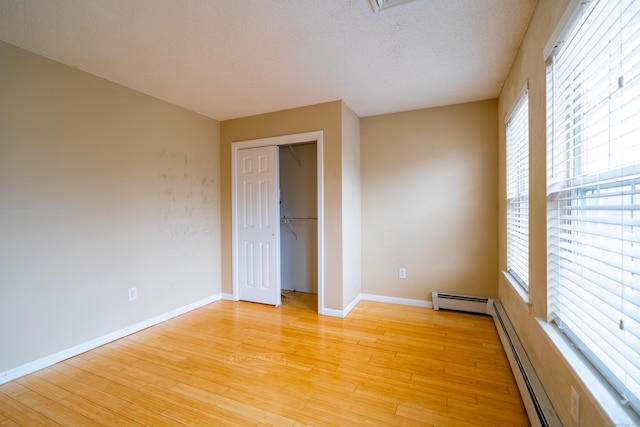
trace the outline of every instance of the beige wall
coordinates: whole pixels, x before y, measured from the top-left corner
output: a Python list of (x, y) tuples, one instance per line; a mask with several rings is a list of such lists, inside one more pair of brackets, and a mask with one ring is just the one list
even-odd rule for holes
[(343, 241), (343, 304), (345, 308), (360, 295), (362, 291), (361, 220), (361, 202), (360, 137), (360, 118), (343, 102), (342, 107), (342, 169)]
[(536, 318), (546, 319), (547, 302), (546, 229), (546, 106), (545, 93), (546, 89), (545, 64), (543, 58), (543, 49), (570, 0), (540, 0), (518, 55), (509, 74), (499, 99), (499, 118), (500, 174), (499, 269), (504, 270), (506, 265), (505, 184), (505, 132), (504, 119), (513, 107), (521, 90), (528, 80), (529, 84), (530, 156), (530, 291), (531, 305), (530, 310), (500, 274), (499, 296), (525, 347), (564, 425), (574, 425), (570, 415), (570, 387), (574, 386), (580, 394), (580, 412), (581, 426), (598, 426), (611, 425), (609, 421), (587, 391), (575, 376), (573, 371), (542, 330)]
[[(0, 42), (0, 254), (0, 373), (220, 293), (219, 123), (215, 121)], [(138, 300), (129, 303), (127, 288), (138, 288)]]
[[(483, 296), (497, 296), (497, 184), (498, 180), (497, 161), (497, 100), (479, 102), (370, 117), (361, 119), (362, 217), (363, 293), (431, 301), (431, 291), (444, 291)], [(407, 268), (407, 279), (398, 279), (398, 267)]]
[(327, 103), (225, 121), (221, 122), (221, 156), (220, 160), (221, 180), (221, 224), (223, 232), (222, 237), (222, 288), (224, 293), (232, 294), (231, 189), (231, 144), (234, 142), (315, 131), (323, 131), (324, 154), (324, 219), (325, 223), (324, 236), (325, 292), (324, 290), (325, 308), (337, 310), (343, 310), (342, 282), (343, 277), (342, 216), (342, 101), (336, 101)]

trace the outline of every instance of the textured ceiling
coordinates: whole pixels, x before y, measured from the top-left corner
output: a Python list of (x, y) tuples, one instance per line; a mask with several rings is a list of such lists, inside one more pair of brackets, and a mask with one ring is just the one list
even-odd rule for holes
[(386, 113), (453, 104), (497, 97), (538, 0), (419, 0), (374, 14), (367, 0), (0, 0), (0, 39), (44, 56), (216, 119), (221, 120), (342, 99), (361, 117)]

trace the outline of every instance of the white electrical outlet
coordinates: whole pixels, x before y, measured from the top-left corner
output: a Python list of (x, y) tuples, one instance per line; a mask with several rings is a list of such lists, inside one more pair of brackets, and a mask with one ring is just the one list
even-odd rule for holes
[(570, 408), (571, 412), (571, 416), (575, 423), (577, 427), (578, 424), (579, 426), (579, 395), (578, 393), (572, 385), (571, 387), (571, 406)]
[(129, 301), (132, 301), (137, 299), (137, 288), (135, 287), (129, 288), (128, 295)]
[(406, 279), (407, 275), (406, 268), (399, 268), (399, 278), (402, 279)]

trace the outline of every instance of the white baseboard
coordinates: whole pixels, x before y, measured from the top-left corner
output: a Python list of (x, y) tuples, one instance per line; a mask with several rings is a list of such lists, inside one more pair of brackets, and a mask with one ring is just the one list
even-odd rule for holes
[(219, 300), (223, 298), (224, 294), (218, 294), (211, 296), (138, 323), (113, 332), (48, 356), (44, 357), (9, 370), (0, 373), (0, 385), (45, 368), (62, 361), (139, 331), (160, 323), (203, 306)]
[[(233, 300), (233, 294), (220, 293), (173, 310), (163, 314), (78, 345), (0, 373), (0, 385), (29, 374), (108, 343), (160, 323), (208, 304), (220, 300)], [(319, 314), (334, 317), (345, 318), (361, 300), (365, 300), (421, 307), (432, 308), (432, 303), (428, 301), (367, 294), (359, 294), (345, 309), (341, 310), (323, 308)]]
[(432, 308), (432, 304), (430, 301), (413, 299), (400, 298), (396, 297), (384, 296), (369, 294), (360, 294), (362, 300), (381, 302), (413, 306), (429, 308)]
[(341, 318), (345, 318), (361, 300), (362, 294), (359, 294), (345, 309), (341, 310), (322, 308), (319, 314), (328, 316)]
[(332, 317), (344, 318), (345, 317), (344, 312), (343, 310), (339, 310), (323, 308), (320, 312), (319, 314)]
[(346, 317), (355, 307), (363, 298), (363, 294), (359, 294), (343, 311), (344, 312), (344, 316), (342, 317)]
[(359, 294), (345, 309), (341, 310), (323, 308), (319, 314), (334, 317), (345, 318), (359, 302), (364, 300), (412, 306), (428, 308), (432, 308), (432, 302), (424, 300), (410, 299), (386, 296), (382, 296), (370, 294)]

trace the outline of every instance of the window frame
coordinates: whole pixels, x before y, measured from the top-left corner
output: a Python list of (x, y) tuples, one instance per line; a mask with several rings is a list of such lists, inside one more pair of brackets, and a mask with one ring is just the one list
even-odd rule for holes
[[(592, 46), (602, 43), (623, 43), (608, 33), (610, 28), (616, 28), (621, 35), (626, 27), (588, 25), (591, 13), (595, 17), (605, 16), (614, 23), (623, 23), (621, 12), (619, 21), (615, 18), (616, 7), (632, 7), (621, 3), (617, 6), (598, 1), (582, 2), (563, 16), (560, 29), (553, 34), (560, 34), (550, 49), (545, 49), (547, 64), (547, 204), (548, 321), (554, 323), (636, 412), (640, 412), (640, 390), (637, 377), (638, 370), (632, 361), (634, 352), (629, 350), (640, 334), (625, 331), (638, 328), (626, 308), (625, 290), (636, 282), (623, 279), (626, 274), (639, 275), (625, 264), (624, 248), (604, 255), (597, 254), (608, 251), (604, 238), (620, 243), (621, 249), (628, 241), (623, 230), (630, 225), (624, 221), (626, 211), (631, 209), (634, 214), (640, 192), (640, 160), (626, 164), (623, 150), (615, 157), (611, 155), (612, 147), (625, 145), (621, 122), (611, 118), (618, 114), (622, 117), (622, 107), (630, 108), (632, 117), (640, 117), (636, 102), (630, 106), (620, 100), (626, 74), (613, 67), (601, 72), (608, 78), (604, 97), (589, 98), (598, 80), (588, 81), (591, 60), (607, 61), (599, 56), (616, 49), (600, 50), (591, 55), (591, 50), (577, 49), (576, 59), (562, 89), (569, 88), (559, 105), (555, 105), (559, 83), (555, 80), (557, 56), (568, 46), (572, 48), (572, 35), (586, 27), (590, 33), (575, 36), (576, 40), (594, 40)], [(581, 296), (593, 298), (607, 292), (622, 300), (619, 310), (606, 306), (604, 300), (597, 308), (578, 297), (572, 302), (559, 294), (573, 285), (579, 285)], [(604, 114), (607, 132), (603, 146), (608, 154), (592, 157), (599, 141), (594, 123), (602, 127), (598, 114), (602, 114), (600, 101), (606, 106)], [(591, 222), (610, 221), (607, 210), (614, 213), (620, 211), (620, 223), (600, 228), (584, 225)], [(615, 283), (614, 275), (602, 273), (602, 264), (610, 271), (620, 270), (619, 292), (611, 283)], [(617, 316), (608, 326), (598, 324), (611, 312)], [(618, 54), (617, 61), (629, 60), (633, 64), (636, 56)], [(610, 8), (611, 15), (592, 12), (601, 6)], [(613, 350), (603, 350), (592, 342), (610, 344)], [(637, 85), (638, 68), (629, 73)], [(616, 240), (616, 232), (607, 230), (618, 226), (620, 237)], [(595, 32), (603, 33), (610, 38), (594, 37)], [(632, 237), (639, 226), (631, 224)], [(590, 212), (606, 212), (595, 217)], [(563, 126), (554, 122), (560, 116)], [(638, 150), (638, 145), (630, 145), (631, 150)], [(619, 265), (615, 265), (616, 256), (620, 256)], [(580, 267), (580, 274), (570, 269)], [(620, 332), (615, 331), (618, 319)], [(606, 331), (607, 340), (599, 328)], [(612, 70), (621, 72), (619, 78)], [(574, 282), (566, 277), (576, 276)], [(598, 314), (606, 310), (608, 314)]]
[[(506, 255), (505, 276), (525, 302), (529, 303), (529, 211), (530, 195), (529, 174), (530, 142), (528, 80), (516, 98), (516, 102), (505, 120), (505, 173)], [(526, 237), (513, 232), (514, 228), (522, 228), (526, 222)], [(524, 127), (515, 136), (511, 130), (513, 125)], [(512, 186), (518, 187), (515, 191), (509, 191)], [(519, 219), (511, 221), (514, 216)]]

